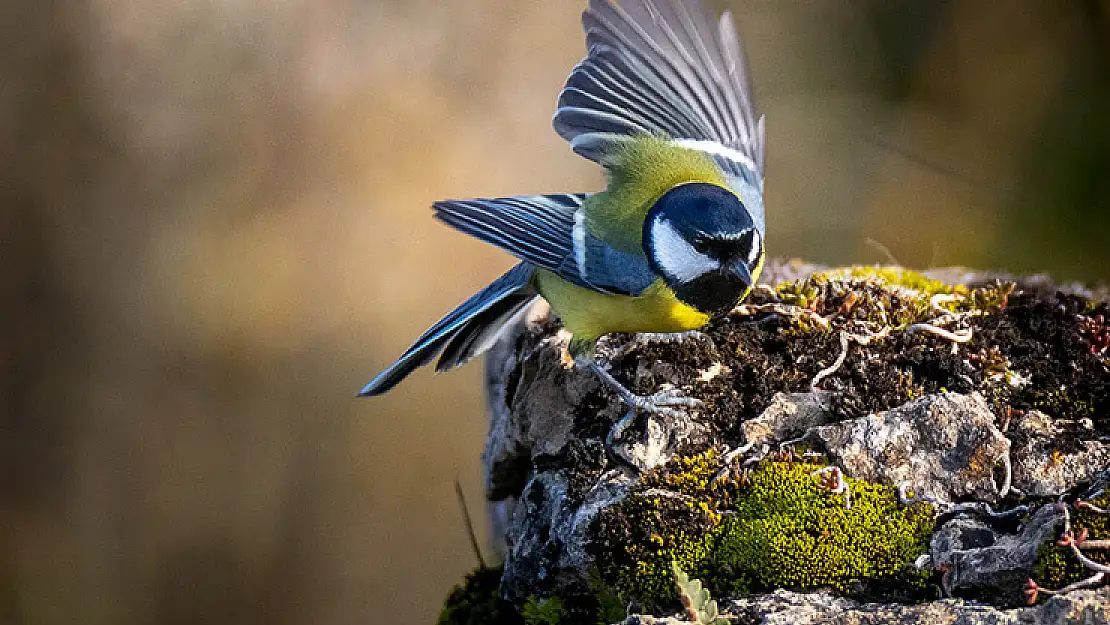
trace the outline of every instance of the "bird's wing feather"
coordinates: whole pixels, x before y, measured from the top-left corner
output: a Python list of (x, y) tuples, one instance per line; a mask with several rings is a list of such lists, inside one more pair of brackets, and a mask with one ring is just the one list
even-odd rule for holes
[(725, 172), (761, 189), (763, 177), (763, 120), (756, 118), (745, 61), (736, 29), (728, 11), (713, 25), (698, 0), (626, 0), (618, 5), (611, 0), (591, 0), (582, 20), (587, 34), (588, 55), (571, 73), (560, 96), (554, 120), (555, 129), (581, 155), (604, 164), (604, 156), (632, 136), (646, 134), (664, 135), (685, 146), (709, 153)]
[(584, 210), (585, 194), (559, 194), (486, 199), (456, 200), (437, 202), (434, 206), (437, 218), (458, 230), (504, 249), (524, 261), (553, 272), (571, 283), (597, 291), (625, 295), (638, 295), (657, 278), (642, 255), (619, 252), (591, 234), (586, 227)]
[(493, 343), (505, 322), (524, 309), (538, 295), (531, 285), (534, 267), (526, 263), (520, 263), (501, 277), (457, 307), (425, 332), (388, 368), (367, 384), (360, 392), (359, 396), (374, 396), (387, 392), (414, 370), (430, 362), (438, 353), (443, 352), (436, 369), (441, 371), (453, 368), (486, 351)]

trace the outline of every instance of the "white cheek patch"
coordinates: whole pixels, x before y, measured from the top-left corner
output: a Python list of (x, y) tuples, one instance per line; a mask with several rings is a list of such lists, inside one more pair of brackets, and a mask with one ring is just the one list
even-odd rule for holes
[(719, 262), (699, 252), (665, 219), (656, 219), (653, 223), (651, 232), (655, 261), (668, 276), (679, 282), (690, 282), (707, 273), (720, 268)]
[(759, 258), (762, 247), (761, 237), (758, 230), (752, 230), (751, 246), (747, 254), (747, 262), (749, 266), (754, 268)]

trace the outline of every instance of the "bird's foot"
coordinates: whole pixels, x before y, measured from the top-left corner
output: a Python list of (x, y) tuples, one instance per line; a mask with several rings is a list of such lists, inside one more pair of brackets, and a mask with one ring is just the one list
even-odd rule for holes
[[(612, 427), (606, 438), (605, 447), (613, 457), (641, 472), (663, 464), (670, 458), (676, 440), (682, 438), (692, 426), (686, 410), (702, 407), (705, 402), (687, 395), (680, 388), (666, 388), (651, 395), (638, 395), (633, 393), (593, 360), (588, 358), (584, 364), (617, 393), (629, 410)], [(643, 435), (633, 441), (624, 443), (625, 434), (640, 414), (646, 415)], [(668, 418), (655, 419), (656, 414)]]
[[(658, 413), (642, 413), (631, 407), (623, 417), (614, 424), (606, 437), (605, 448), (612, 458), (640, 473), (653, 469), (666, 463), (672, 458), (677, 443), (687, 436), (692, 427), (692, 421), (686, 416), (677, 417), (657, 418)], [(643, 431), (631, 435), (627, 432), (640, 417), (644, 418)]]
[(704, 402), (696, 398), (685, 395), (684, 390), (677, 388), (667, 388), (647, 396), (637, 395), (630, 393), (622, 399), (632, 408), (653, 414), (658, 414), (668, 416), (676, 416), (684, 413), (682, 409), (699, 408), (704, 406)]
[(625, 404), (635, 411), (642, 411), (647, 413), (674, 416), (682, 414), (684, 408), (698, 408), (705, 404), (697, 398), (687, 396), (680, 388), (667, 388), (650, 395), (639, 395), (635, 394), (617, 380), (607, 371), (590, 358), (584, 362), (599, 378), (615, 391)]

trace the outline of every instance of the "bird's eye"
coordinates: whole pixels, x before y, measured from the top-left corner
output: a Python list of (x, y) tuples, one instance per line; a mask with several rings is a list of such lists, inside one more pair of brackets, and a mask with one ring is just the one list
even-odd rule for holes
[(693, 240), (693, 248), (699, 253), (704, 255), (708, 253), (710, 248), (710, 242), (707, 236), (701, 235), (696, 235)]

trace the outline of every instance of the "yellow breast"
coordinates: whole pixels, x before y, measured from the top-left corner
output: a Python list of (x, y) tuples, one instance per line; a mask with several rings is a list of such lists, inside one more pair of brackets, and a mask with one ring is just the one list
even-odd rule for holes
[(641, 295), (634, 297), (600, 293), (574, 285), (541, 268), (536, 274), (536, 283), (540, 292), (547, 300), (577, 341), (592, 341), (611, 332), (656, 332), (661, 333), (686, 331), (701, 328), (710, 320), (709, 316), (679, 301), (672, 290), (660, 279), (648, 287)]

